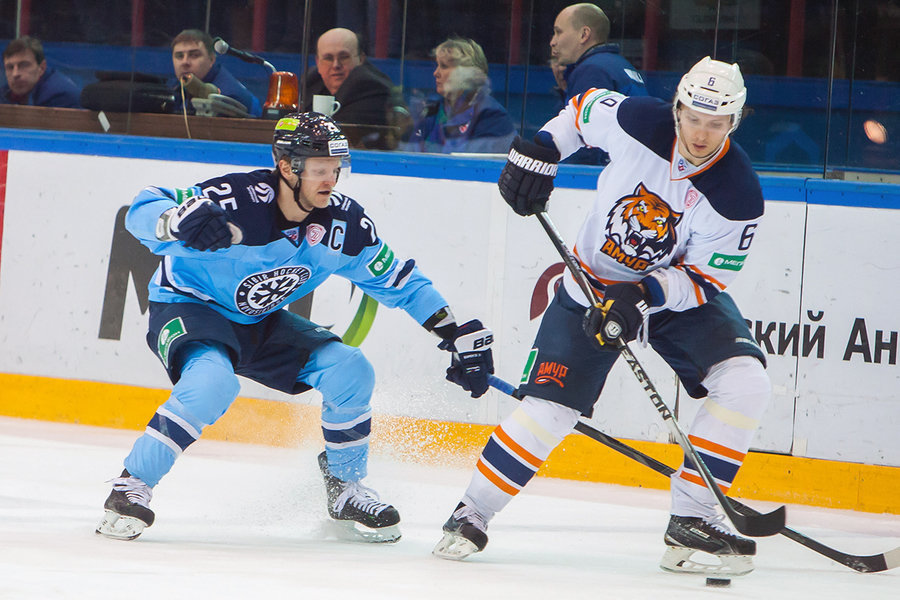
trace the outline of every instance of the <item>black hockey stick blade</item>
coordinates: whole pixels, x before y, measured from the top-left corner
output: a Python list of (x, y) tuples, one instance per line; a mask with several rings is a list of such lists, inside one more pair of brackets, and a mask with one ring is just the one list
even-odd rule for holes
[(727, 507), (726, 512), (737, 530), (745, 535), (753, 537), (765, 537), (779, 534), (786, 527), (786, 507), (783, 505), (770, 512), (765, 514), (754, 511), (756, 514), (746, 514), (738, 512), (733, 506), (728, 498), (729, 502)]
[[(785, 526), (778, 533), (832, 560), (861, 573), (873, 573), (897, 568), (900, 564), (900, 547), (884, 553), (863, 556), (845, 553), (825, 545), (803, 534)], [(603, 432), (582, 421), (578, 421), (575, 426), (575, 430), (666, 477), (671, 477), (677, 470)], [(517, 389), (506, 381), (492, 375), (490, 375), (490, 385), (503, 393), (518, 398)], [(750, 515), (759, 514), (756, 510), (730, 497), (729, 502), (736, 510)]]
[[(820, 554), (861, 573), (871, 573), (889, 570), (900, 566), (900, 547), (894, 549), (884, 553), (864, 556), (845, 553), (829, 547), (790, 528), (784, 527), (779, 533), (811, 549)], [(739, 511), (749, 515), (759, 514), (756, 510), (733, 499), (730, 499), (732, 505)]]

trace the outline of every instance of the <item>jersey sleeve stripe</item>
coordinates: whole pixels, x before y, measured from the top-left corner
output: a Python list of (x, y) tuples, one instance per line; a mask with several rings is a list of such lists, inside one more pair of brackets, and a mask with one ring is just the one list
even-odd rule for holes
[(709, 275), (705, 273), (701, 270), (695, 265), (684, 265), (689, 269), (701, 277), (705, 280), (713, 284), (718, 287), (720, 291), (725, 289), (726, 285)]
[(590, 88), (590, 89), (579, 95), (572, 98), (570, 101), (576, 109), (576, 123), (575, 121), (576, 129), (580, 132), (581, 130), (580, 124), (581, 122), (581, 112), (585, 101), (588, 95), (595, 91), (598, 88)]
[(686, 274), (693, 285), (698, 305), (701, 305), (711, 300), (720, 293), (720, 289), (710, 282), (700, 273), (695, 272), (686, 265), (679, 265), (675, 268), (679, 269)]

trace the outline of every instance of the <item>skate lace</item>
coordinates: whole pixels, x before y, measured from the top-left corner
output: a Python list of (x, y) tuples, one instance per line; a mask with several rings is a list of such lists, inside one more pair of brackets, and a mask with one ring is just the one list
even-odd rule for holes
[(377, 515), (390, 505), (379, 502), (379, 496), (374, 490), (363, 485), (357, 481), (346, 482), (343, 490), (340, 495), (336, 498), (334, 505), (334, 510), (339, 513), (347, 503), (359, 509), (368, 514)]
[(152, 490), (147, 484), (137, 477), (118, 477), (109, 481), (112, 485), (114, 490), (125, 493), (126, 497), (130, 502), (149, 508), (149, 503), (152, 498)]
[(735, 537), (733, 533), (725, 522), (725, 518), (723, 514), (717, 514), (710, 517), (704, 517), (702, 521), (712, 528), (730, 537)]
[(455, 520), (460, 522), (465, 521), (475, 526), (482, 531), (486, 531), (487, 527), (487, 522), (482, 516), (473, 509), (467, 505), (463, 505), (455, 511), (454, 510), (453, 517)]

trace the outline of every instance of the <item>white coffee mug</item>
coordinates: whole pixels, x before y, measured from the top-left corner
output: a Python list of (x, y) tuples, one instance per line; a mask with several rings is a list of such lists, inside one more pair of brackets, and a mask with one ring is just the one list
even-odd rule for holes
[(328, 95), (313, 95), (312, 106), (313, 111), (330, 117), (341, 108), (340, 102), (336, 100), (334, 96)]

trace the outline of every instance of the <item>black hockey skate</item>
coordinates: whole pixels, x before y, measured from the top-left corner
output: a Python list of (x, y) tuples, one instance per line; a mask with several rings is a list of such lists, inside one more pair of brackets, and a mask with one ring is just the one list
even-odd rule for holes
[[(748, 574), (753, 570), (752, 556), (756, 554), (756, 541), (733, 534), (724, 523), (722, 514), (712, 518), (684, 517), (672, 515), (664, 537), (667, 548), (660, 565), (663, 570), (672, 572), (711, 575), (736, 576)], [(694, 561), (692, 555), (698, 552), (710, 555), (713, 561), (718, 560), (717, 564)]]
[(115, 539), (132, 540), (138, 537), (145, 528), (153, 524), (155, 517), (153, 512), (149, 507), (149, 502), (152, 497), (152, 489), (139, 478), (131, 476), (125, 469), (121, 476), (111, 480), (113, 488), (104, 505), (106, 511), (104, 516), (97, 528), (96, 533)]
[(450, 560), (462, 560), (474, 553), (482, 551), (487, 546), (488, 538), (486, 533), (487, 523), (481, 516), (461, 501), (443, 527), (444, 536), (433, 549), (433, 554), (438, 557)]
[(380, 502), (376, 492), (357, 481), (344, 481), (334, 476), (328, 468), (326, 453), (322, 452), (318, 457), (318, 463), (325, 482), (328, 512), (336, 525), (340, 526), (335, 530), (338, 536), (348, 540), (381, 543), (392, 543), (398, 541), (401, 536), (398, 524), (400, 520), (399, 512), (392, 505)]

